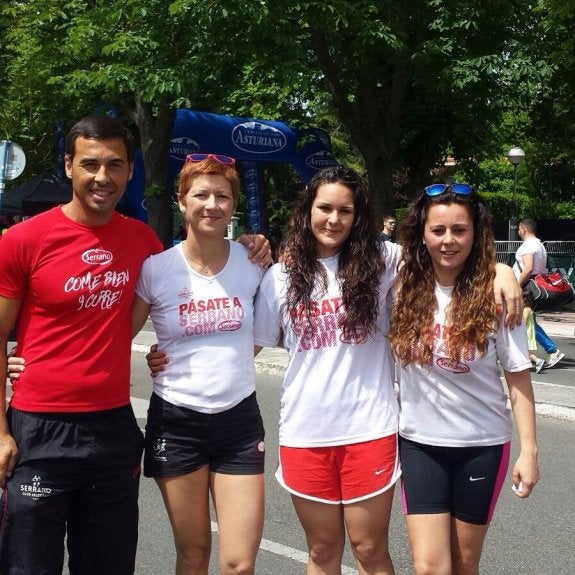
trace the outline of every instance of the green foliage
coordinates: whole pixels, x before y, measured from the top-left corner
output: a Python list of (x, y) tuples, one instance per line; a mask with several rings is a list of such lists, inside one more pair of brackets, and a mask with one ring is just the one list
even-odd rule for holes
[[(53, 135), (55, 120), (62, 119), (69, 124), (105, 101), (120, 108), (123, 120), (130, 118), (147, 146), (146, 171), (158, 194), (170, 193), (163, 186), (167, 156), (157, 141), (161, 141), (169, 111), (183, 106), (223, 113), (284, 120), (299, 127), (320, 126), (330, 134), (337, 160), (367, 174), (380, 210), (406, 204), (415, 191), (429, 182), (431, 171), (441, 168), (448, 154), (456, 158), (461, 176), (493, 196), (494, 210), (506, 217), (513, 190), (513, 170), (504, 157), (509, 145), (519, 145), (527, 151), (527, 160), (518, 170), (517, 194), (520, 214), (570, 215), (575, 197), (575, 108), (571, 105), (575, 86), (575, 3), (564, 0), (533, 0), (520, 5), (501, 0), (423, 0), (406, 5), (395, 0), (318, 0), (314, 2), (275, 0), (201, 0), (36, 0), (32, 1), (6, 0), (0, 9), (0, 60), (4, 81), (0, 87), (0, 135), (22, 144), (28, 155), (27, 176), (54, 163)], [(267, 202), (271, 222), (284, 221), (290, 204), (301, 183), (291, 172), (274, 166), (264, 170), (266, 185), (275, 201)], [(172, 219), (167, 212), (155, 219)], [(153, 203), (167, 209), (168, 201)]]
[[(502, 153), (497, 159), (490, 159), (474, 164), (469, 164), (459, 167), (452, 175), (453, 181), (466, 181), (474, 185), (488, 203), (494, 219), (503, 220), (510, 218), (515, 185), (514, 174), (514, 168)], [(519, 218), (550, 219), (567, 219), (575, 217), (575, 203), (567, 201), (557, 201), (557, 197), (552, 194), (540, 193), (533, 184), (530, 161), (517, 166), (517, 191), (515, 199), (517, 206), (517, 214)]]
[(150, 184), (146, 186), (144, 194), (146, 198), (149, 198), (161, 196), (163, 193), (163, 188), (160, 186), (152, 184)]

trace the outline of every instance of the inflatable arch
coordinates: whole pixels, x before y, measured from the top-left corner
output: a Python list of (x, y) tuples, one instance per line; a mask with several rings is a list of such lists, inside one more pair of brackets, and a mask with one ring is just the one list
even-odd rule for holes
[[(176, 114), (172, 132), (170, 151), (170, 176), (173, 183), (180, 170), (187, 154), (200, 152), (230, 155), (240, 162), (243, 181), (243, 188), (247, 201), (246, 211), (248, 227), (254, 231), (263, 231), (262, 212), (262, 193), (260, 188), (259, 163), (278, 162), (291, 164), (304, 182), (308, 182), (317, 171), (325, 167), (337, 164), (331, 153), (331, 142), (328, 134), (320, 129), (297, 130), (282, 122), (221, 115), (179, 108)], [(145, 185), (144, 169), (141, 155), (137, 154), (133, 180), (127, 191), (126, 200), (134, 217), (147, 221), (143, 190)]]

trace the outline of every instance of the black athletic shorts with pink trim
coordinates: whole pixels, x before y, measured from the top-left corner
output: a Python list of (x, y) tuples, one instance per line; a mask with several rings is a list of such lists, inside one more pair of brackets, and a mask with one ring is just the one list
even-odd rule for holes
[(235, 406), (223, 412), (208, 414), (169, 403), (154, 393), (151, 398), (149, 406), (145, 437), (144, 474), (148, 477), (173, 477), (188, 474), (208, 465), (210, 470), (217, 473), (236, 475), (257, 475), (264, 473), (265, 448), (263, 423), (255, 392)]
[(510, 443), (491, 446), (467, 447), (449, 447), (425, 445), (399, 437), (400, 459), (403, 472), (402, 479), (402, 502), (404, 515), (449, 513), (455, 518), (471, 524), (485, 525), (490, 522), (505, 479), (509, 463)]

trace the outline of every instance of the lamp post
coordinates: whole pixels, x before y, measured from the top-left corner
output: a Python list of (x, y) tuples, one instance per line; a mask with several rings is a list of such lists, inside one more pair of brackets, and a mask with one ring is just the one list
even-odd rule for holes
[(518, 238), (517, 231), (518, 233), (517, 208), (516, 198), (517, 190), (517, 167), (525, 160), (525, 153), (520, 147), (512, 147), (507, 154), (508, 161), (514, 166), (514, 183), (510, 214), (511, 216), (509, 221), (508, 236), (508, 241), (516, 241)]

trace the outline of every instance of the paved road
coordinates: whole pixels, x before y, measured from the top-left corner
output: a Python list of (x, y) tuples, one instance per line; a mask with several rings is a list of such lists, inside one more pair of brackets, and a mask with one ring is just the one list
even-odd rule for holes
[[(513, 497), (510, 489), (504, 489), (485, 547), (481, 572), (493, 575), (538, 575), (542, 574), (571, 575), (573, 562), (572, 545), (575, 538), (574, 526), (575, 502), (572, 491), (573, 481), (572, 463), (575, 459), (575, 422), (539, 415), (540, 461), (543, 477), (530, 501), (520, 501)], [(264, 538), (258, 560), (257, 575), (294, 575), (304, 573), (305, 555), (305, 540), (288, 496), (272, 478), (276, 460), (279, 377), (259, 373), (257, 383), (259, 400), (264, 417), (267, 436), (266, 520)], [(173, 573), (174, 554), (170, 527), (158, 490), (153, 481), (144, 479), (141, 488), (140, 542), (137, 563), (137, 575), (165, 575)], [(398, 575), (406, 575), (412, 572), (409, 553), (397, 492), (391, 527), (391, 550)], [(142, 353), (133, 353), (132, 393), (142, 426), (145, 422), (145, 406), (149, 392), (149, 382)], [(575, 366), (572, 362), (557, 370), (551, 370), (541, 378), (541, 384), (573, 385), (573, 370)], [(347, 548), (344, 561), (345, 565), (344, 574), (355, 573), (353, 558)], [(217, 535), (214, 535), (214, 549), (210, 575), (217, 574)]]
[[(535, 397), (538, 404), (538, 413), (549, 414), (575, 420), (575, 337), (553, 337), (554, 342), (566, 355), (562, 361), (551, 369), (543, 370), (537, 375), (533, 370), (531, 374)], [(540, 357), (544, 357), (543, 352), (537, 352)]]

